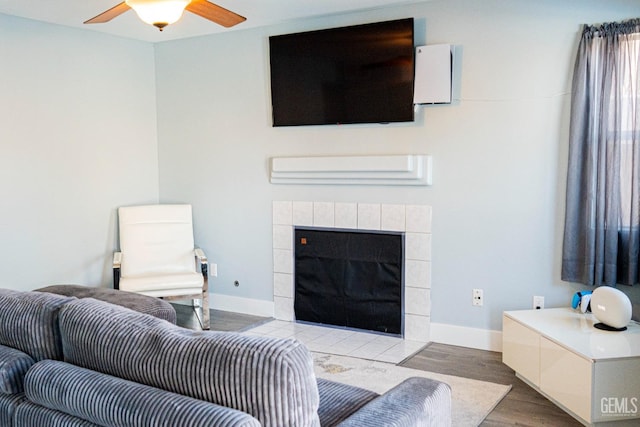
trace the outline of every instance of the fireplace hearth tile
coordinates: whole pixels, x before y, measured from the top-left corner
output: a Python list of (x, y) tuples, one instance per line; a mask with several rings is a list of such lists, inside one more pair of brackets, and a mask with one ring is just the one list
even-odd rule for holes
[(276, 323), (282, 321), (273, 321), (265, 323), (264, 323), (254, 328), (250, 329), (250, 330), (252, 334), (261, 335), (267, 335), (275, 330), (279, 328)]
[(357, 229), (358, 223), (358, 212), (356, 203), (335, 203), (335, 227), (339, 228), (352, 229)]
[(334, 227), (335, 221), (335, 210), (334, 203), (328, 202), (313, 202), (313, 225), (316, 227)]
[(293, 321), (294, 319), (293, 299), (289, 298), (274, 296), (274, 315), (276, 319), (289, 321)]
[(274, 273), (274, 295), (293, 299), (294, 294), (293, 274), (278, 273)]
[(282, 273), (293, 274), (293, 250), (274, 249), (273, 254), (274, 272), (278, 273)]
[(428, 316), (430, 313), (430, 291), (427, 289), (408, 287), (405, 288), (405, 313), (423, 316)]
[(414, 260), (429, 261), (431, 258), (431, 235), (424, 233), (405, 233), (405, 256), (407, 260)]
[(377, 360), (385, 362), (394, 363), (398, 363), (403, 360), (413, 355), (422, 349), (426, 344), (422, 342), (405, 340), (404, 341), (395, 345), (391, 348), (383, 353), (377, 356)]
[(273, 209), (273, 224), (286, 225), (292, 225), (292, 202), (288, 201), (274, 201), (272, 211)]
[(381, 207), (381, 230), (404, 232), (406, 228), (405, 211), (405, 205), (401, 205), (383, 204)]
[(430, 338), (429, 336), (430, 324), (430, 316), (423, 316), (405, 313), (405, 339), (412, 341), (428, 342)]
[(345, 340), (346, 338), (337, 334), (331, 333), (330, 334), (326, 334), (318, 338), (312, 340), (309, 344), (316, 346), (334, 346), (341, 341)]
[(367, 204), (363, 203), (358, 205), (358, 229), (365, 230), (381, 230), (381, 204)]
[(280, 249), (293, 250), (293, 228), (289, 225), (273, 225), (273, 249)]
[(398, 343), (384, 343), (372, 341), (372, 342), (366, 344), (351, 352), (348, 356), (370, 359), (375, 359), (395, 346)]
[(423, 205), (406, 205), (406, 232), (431, 233), (432, 214), (432, 210), (431, 206)]
[(293, 225), (300, 226), (313, 226), (313, 202), (293, 202)]
[(361, 343), (348, 340), (343, 340), (333, 346), (331, 350), (332, 354), (349, 355), (366, 345), (366, 344)]
[(405, 260), (405, 286), (409, 287), (426, 288), (430, 288), (430, 261), (409, 260)]

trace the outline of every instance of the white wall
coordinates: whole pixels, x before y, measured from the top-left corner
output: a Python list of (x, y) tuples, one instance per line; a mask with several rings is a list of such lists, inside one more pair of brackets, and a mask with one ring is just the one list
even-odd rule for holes
[(0, 287), (27, 290), (55, 283), (75, 283), (96, 286), (111, 286), (110, 256), (115, 246), (115, 210), (119, 205), (158, 201), (158, 178), (154, 64), (153, 45), (4, 15), (0, 15), (0, 222)]
[[(271, 200), (312, 200), (426, 204), (433, 205), (433, 259), (432, 322), (500, 331), (502, 310), (530, 308), (533, 294), (546, 296), (546, 306), (566, 305), (578, 286), (559, 281), (567, 148), (569, 97), (573, 61), (582, 24), (625, 19), (640, 16), (640, 4), (633, 0), (589, 1), (554, 0), (451, 0), (289, 23), (271, 27), (163, 43), (156, 46), (161, 202), (192, 202), (199, 243), (219, 265), (219, 277), (211, 281), (212, 293), (268, 301), (272, 300)], [(425, 107), (414, 125), (271, 128), (268, 70), (268, 36), (278, 34), (407, 17), (416, 17), (416, 44), (451, 43), (462, 48), (461, 100), (452, 106)], [(268, 180), (268, 159), (276, 156), (362, 154), (425, 153), (434, 157), (434, 186), (426, 188), (307, 186), (272, 186)], [(484, 288), (485, 307), (471, 307), (471, 288)]]

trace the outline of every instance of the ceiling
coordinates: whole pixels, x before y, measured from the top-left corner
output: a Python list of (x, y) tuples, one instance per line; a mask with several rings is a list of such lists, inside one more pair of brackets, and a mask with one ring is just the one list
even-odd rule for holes
[(155, 28), (139, 20), (133, 9), (107, 23), (84, 25), (83, 22), (118, 4), (121, 0), (0, 0), (0, 13), (56, 24), (101, 32), (123, 37), (152, 42), (158, 42), (270, 25), (299, 19), (375, 9), (395, 5), (414, 3), (416, 1), (398, 0), (214, 0), (213, 2), (246, 17), (246, 21), (230, 29), (225, 28), (191, 13), (186, 12), (181, 20), (160, 32)]

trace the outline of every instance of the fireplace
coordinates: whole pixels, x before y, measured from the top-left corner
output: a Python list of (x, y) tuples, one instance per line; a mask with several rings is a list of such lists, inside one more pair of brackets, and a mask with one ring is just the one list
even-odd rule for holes
[(404, 326), (404, 339), (425, 342), (429, 342), (431, 273), (431, 207), (426, 205), (326, 202), (273, 201), (273, 265), (274, 315), (278, 320), (295, 321), (294, 302), (295, 297), (294, 282), (294, 233), (295, 227), (367, 231), (376, 232), (385, 231), (403, 234), (403, 253), (404, 279), (401, 292), (404, 296), (404, 309), (401, 316), (401, 322)]
[(402, 318), (403, 302), (402, 298), (403, 268), (403, 233), (295, 227), (294, 252), (294, 314), (297, 321), (342, 327), (402, 336), (403, 332)]

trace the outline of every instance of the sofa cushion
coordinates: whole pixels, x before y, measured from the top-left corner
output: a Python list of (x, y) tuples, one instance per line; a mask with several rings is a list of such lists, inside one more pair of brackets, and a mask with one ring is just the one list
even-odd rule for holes
[(246, 412), (258, 419), (263, 426), (319, 426), (318, 413), (319, 399), (311, 354), (299, 341), (249, 336), (226, 332), (197, 332), (181, 328), (155, 318), (92, 299), (81, 299), (65, 305), (59, 314), (65, 360), (76, 365)]
[(10, 395), (0, 394), (0, 426), (13, 426), (14, 414), (17, 408), (23, 404), (26, 400), (23, 393)]
[(0, 344), (20, 350), (28, 354), (36, 361), (47, 359), (55, 359), (60, 360), (63, 356), (57, 319), (60, 307), (75, 299), (71, 297), (35, 292), (23, 292), (4, 289), (0, 289)]
[(323, 427), (329, 427), (336, 426), (369, 402), (379, 396), (378, 393), (357, 387), (320, 378), (318, 378), (318, 385), (320, 400), (319, 414), (320, 422)]
[(7, 394), (14, 394), (23, 392), (23, 381), (27, 371), (35, 362), (30, 356), (23, 352), (10, 347), (0, 345), (0, 393)]
[(379, 425), (384, 426), (407, 427), (419, 426), (430, 427), (451, 426), (451, 389), (448, 384), (431, 379), (419, 377), (412, 377), (405, 380), (384, 394), (371, 401), (341, 423), (339, 427), (355, 427)]
[(104, 427), (99, 425), (73, 416), (62, 412), (44, 407), (28, 401), (25, 401), (16, 408), (12, 423), (5, 425), (15, 427)]
[(211, 403), (118, 378), (62, 362), (47, 360), (38, 363), (31, 368), (25, 380), (25, 395), (30, 401), (45, 407), (65, 413), (101, 426), (146, 426), (167, 427), (180, 426), (203, 427), (213, 426), (226, 427), (256, 427), (260, 425), (256, 419), (245, 413)]

